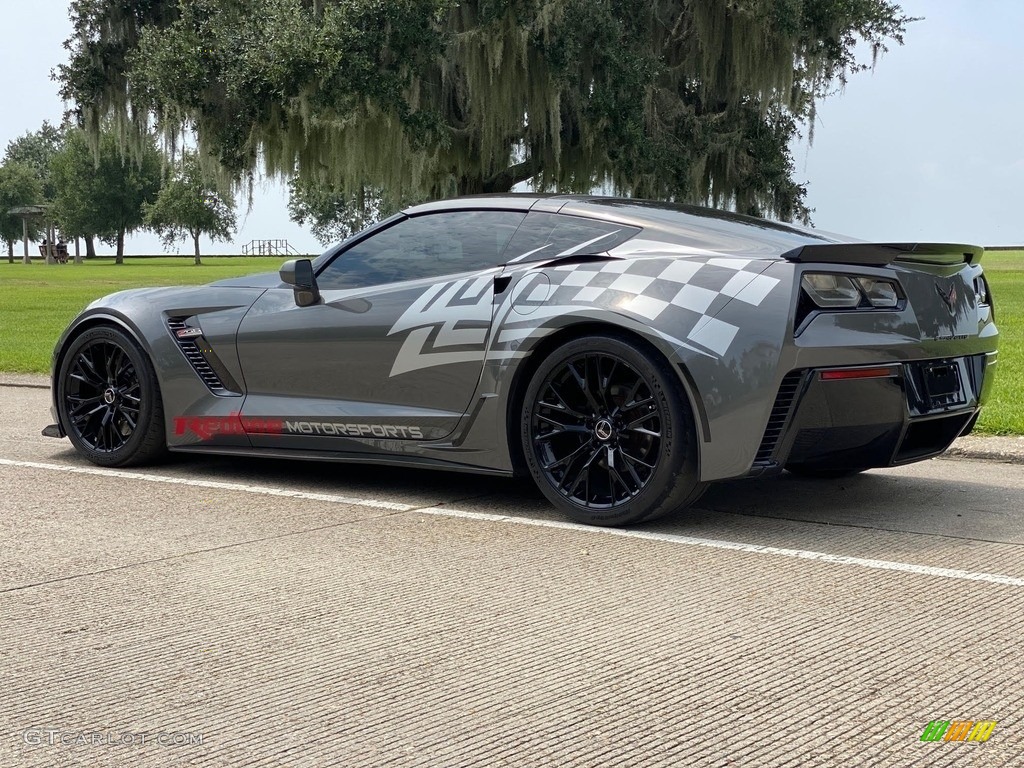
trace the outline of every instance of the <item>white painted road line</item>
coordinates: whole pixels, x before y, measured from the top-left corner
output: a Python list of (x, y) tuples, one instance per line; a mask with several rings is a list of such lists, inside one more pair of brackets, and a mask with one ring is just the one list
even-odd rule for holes
[(414, 511), (424, 514), (486, 522), (544, 527), (594, 534), (609, 535), (763, 555), (775, 556), (950, 579), (1024, 587), (1024, 578), (1003, 575), (815, 552), (649, 531), (593, 527), (575, 523), (472, 512), (444, 507), (423, 507), (395, 502), (355, 498), (332, 494), (304, 492), (272, 487), (184, 478), (137, 472), (6, 459), (0, 458), (0, 466), (20, 467), (44, 470), (240, 492), (269, 496), (304, 499), (402, 512)]
[(995, 574), (847, 556), (803, 550), (790, 549), (673, 534), (625, 529), (602, 528), (567, 522), (521, 518), (440, 508), (418, 509), (418, 513), (534, 526), (558, 528), (593, 533), (597, 533), (757, 554), (764, 554), (867, 568), (941, 577), (951, 579), (986, 582), (1014, 586), (1024, 586), (1024, 578)]
[(83, 467), (26, 461), (19, 461), (0, 458), (0, 466), (13, 466), (80, 474), (139, 480), (149, 482), (233, 491), (280, 497), (298, 498), (403, 512), (413, 510), (415, 506), (394, 502), (352, 498), (331, 494), (321, 494), (263, 486), (202, 480), (95, 467)]

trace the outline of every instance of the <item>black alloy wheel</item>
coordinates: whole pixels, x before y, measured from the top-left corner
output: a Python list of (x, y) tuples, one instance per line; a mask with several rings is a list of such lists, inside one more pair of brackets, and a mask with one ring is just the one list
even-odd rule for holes
[(652, 354), (618, 338), (602, 336), (576, 340), (556, 351), (540, 367), (528, 391), (523, 411), (522, 436), (527, 462), (540, 488), (556, 505), (578, 521), (592, 524), (621, 525), (651, 520), (697, 499), (704, 487), (697, 481), (693, 419), (677, 382)]
[(660, 454), (664, 416), (643, 377), (620, 358), (603, 352), (585, 353), (565, 361), (547, 378), (533, 407), (532, 427), (534, 446), (541, 461), (541, 468), (549, 482), (570, 500), (585, 507), (606, 508), (619, 504), (637, 495), (653, 477)]
[(104, 466), (122, 466), (148, 462), (165, 450), (163, 415), (158, 385), (149, 360), (127, 335), (113, 327), (101, 326), (88, 329), (71, 342), (61, 364), (57, 401), (59, 416), (65, 432), (78, 450), (91, 462)]

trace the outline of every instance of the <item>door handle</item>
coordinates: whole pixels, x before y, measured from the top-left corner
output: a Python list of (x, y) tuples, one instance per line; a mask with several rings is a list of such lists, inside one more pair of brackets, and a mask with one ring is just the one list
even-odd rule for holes
[(494, 277), (494, 295), (501, 295), (507, 288), (511, 281), (511, 275), (498, 275)]

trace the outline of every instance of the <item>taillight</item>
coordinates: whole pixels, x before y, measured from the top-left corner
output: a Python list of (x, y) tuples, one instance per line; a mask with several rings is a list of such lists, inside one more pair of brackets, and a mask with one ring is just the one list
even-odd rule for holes
[(809, 296), (816, 306), (825, 309), (855, 308), (862, 302), (862, 296), (852, 278), (842, 275), (826, 273), (822, 274), (810, 273), (803, 275), (801, 283), (803, 289)]
[(804, 273), (801, 282), (802, 288), (817, 307), (824, 309), (898, 308), (900, 296), (896, 283), (892, 280), (861, 276), (852, 276), (830, 273)]
[(899, 303), (899, 295), (895, 282), (888, 280), (862, 277), (855, 280), (870, 304), (876, 308), (896, 308)]
[(978, 303), (982, 305), (988, 305), (988, 288), (986, 280), (983, 276), (979, 276), (974, 279), (974, 288)]
[(814, 315), (821, 312), (899, 309), (903, 301), (903, 295), (897, 282), (892, 279), (834, 273), (807, 272), (801, 276), (801, 289), (796, 311), (795, 334), (799, 334)]
[(990, 318), (995, 321), (995, 314), (994, 305), (987, 280), (984, 275), (980, 274), (972, 280), (978, 307), (987, 307), (990, 311)]

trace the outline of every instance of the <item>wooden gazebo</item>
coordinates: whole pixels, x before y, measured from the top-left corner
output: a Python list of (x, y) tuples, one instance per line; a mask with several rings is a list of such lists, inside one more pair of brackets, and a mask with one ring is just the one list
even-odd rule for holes
[[(47, 264), (54, 264), (57, 260), (56, 229), (49, 211), (49, 205), (36, 205), (22, 206), (9, 209), (8, 214), (21, 218), (23, 225), (23, 263), (28, 264), (32, 261), (29, 250), (28, 228), (30, 219), (43, 219), (44, 229), (46, 233), (46, 245), (40, 247)], [(82, 263), (80, 254), (76, 246), (75, 259), (76, 264)]]

